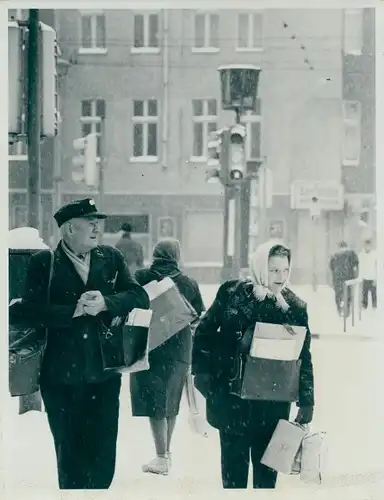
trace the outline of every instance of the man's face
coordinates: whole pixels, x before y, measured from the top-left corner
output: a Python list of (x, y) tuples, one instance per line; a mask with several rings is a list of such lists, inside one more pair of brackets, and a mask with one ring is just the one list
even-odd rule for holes
[(73, 247), (78, 251), (82, 253), (89, 251), (94, 248), (98, 245), (98, 236), (100, 232), (100, 219), (93, 217), (85, 217), (83, 218), (76, 218), (71, 220), (70, 223), (72, 231), (71, 232), (71, 239)]

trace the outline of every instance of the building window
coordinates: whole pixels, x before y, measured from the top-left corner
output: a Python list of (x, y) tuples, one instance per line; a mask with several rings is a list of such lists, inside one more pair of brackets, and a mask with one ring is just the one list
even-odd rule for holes
[(10, 227), (11, 225), (10, 229), (25, 227), (28, 225), (28, 213), (27, 206), (25, 205), (13, 205), (11, 208)]
[(261, 50), (263, 45), (262, 40), (262, 23), (263, 17), (261, 12), (255, 12), (251, 13), (239, 13), (237, 21), (237, 51), (250, 51)]
[(183, 239), (183, 259), (186, 266), (222, 266), (224, 227), (222, 211), (211, 211), (195, 210), (185, 212), (184, 220)]
[(248, 160), (258, 160), (262, 157), (261, 148), (261, 104), (259, 99), (257, 99), (256, 107), (256, 111), (247, 111), (245, 115), (243, 116), (241, 121), (246, 128), (246, 158)]
[(358, 56), (362, 54), (363, 46), (363, 9), (346, 9), (344, 12), (344, 38), (343, 42), (345, 54)]
[(147, 13), (143, 14), (134, 14), (134, 46), (132, 49), (133, 52), (159, 52), (159, 15), (156, 13)]
[(28, 138), (24, 137), (19, 139), (15, 142), (13, 144), (9, 144), (8, 149), (9, 160), (18, 161), (26, 161), (28, 158), (28, 152), (27, 139)]
[[(101, 134), (101, 119), (105, 117), (105, 100), (101, 99), (92, 99), (90, 100), (85, 100), (81, 101), (81, 116), (80, 120), (81, 122), (82, 136), (84, 137), (90, 134), (95, 134), (93, 133)], [(100, 160), (101, 152), (101, 139), (99, 134), (97, 141), (97, 149), (98, 161)]]
[(193, 148), (192, 155), (193, 159), (198, 159), (204, 161), (206, 161), (208, 154), (208, 142), (209, 134), (217, 129), (217, 99), (196, 99), (192, 101), (193, 127)]
[(158, 227), (157, 236), (158, 240), (162, 239), (163, 238), (176, 238), (177, 236), (177, 230), (176, 219), (172, 217), (159, 217), (158, 220)]
[(8, 18), (9, 20), (28, 21), (29, 15), (29, 10), (27, 9), (8, 9)]
[(106, 19), (105, 14), (101, 11), (83, 11), (81, 14), (81, 20), (80, 53), (106, 53)]
[(219, 15), (211, 13), (196, 13), (194, 21), (195, 37), (193, 51), (206, 52), (212, 51), (217, 52), (219, 49)]
[(360, 162), (361, 142), (361, 103), (357, 101), (343, 101), (343, 164), (346, 166), (358, 166)]
[(132, 239), (137, 241), (143, 246), (144, 260), (145, 265), (147, 265), (151, 257), (151, 249), (150, 218), (148, 214), (117, 214), (119, 215), (112, 214), (104, 221), (103, 240), (103, 244), (115, 246), (121, 236), (121, 228), (123, 223), (129, 223), (132, 227)]
[(154, 99), (148, 100), (133, 100), (133, 159), (135, 162), (138, 158), (145, 161), (157, 161), (158, 149), (157, 139), (158, 131), (158, 101)]

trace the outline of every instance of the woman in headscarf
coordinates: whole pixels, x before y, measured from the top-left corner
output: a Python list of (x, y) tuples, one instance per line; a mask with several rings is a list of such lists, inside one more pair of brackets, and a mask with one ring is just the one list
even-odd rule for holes
[[(167, 475), (170, 469), (171, 463), (170, 445), (180, 405), (182, 394), (191, 365), (192, 347), (192, 329), (188, 326), (176, 334), (163, 344), (151, 351), (149, 355), (150, 370), (131, 374), (130, 381), (133, 416), (149, 417), (152, 432), (156, 451), (156, 458), (142, 467), (144, 472)], [(181, 255), (180, 244), (178, 240), (170, 238), (160, 240), (155, 246), (153, 253), (153, 262), (150, 268), (137, 271), (135, 275), (136, 280), (143, 286), (155, 280), (160, 281), (169, 276), (175, 283), (181, 293), (200, 316), (205, 309), (197, 282), (180, 271), (179, 266)]]
[(309, 328), (306, 303), (297, 297), (287, 286), (292, 263), (290, 250), (281, 243), (267, 242), (259, 247), (251, 258), (249, 279), (228, 281), (221, 286), (213, 303), (198, 326), (194, 338), (192, 370), (195, 376), (195, 385), (206, 398), (207, 418), (209, 424), (218, 430), (220, 435), (222, 483), (224, 488), (247, 488), (250, 456), (253, 464), (253, 488), (274, 489), (276, 484), (277, 472), (259, 463), (280, 419), (289, 420), (291, 403), (287, 401), (247, 400), (231, 393), (230, 385), (239, 345), (244, 339), (245, 332), (252, 331), (257, 323), (270, 323), (305, 327), (305, 340), (300, 354), (299, 389), (297, 404), (299, 408), (296, 421), (302, 424), (312, 421), (314, 403), (313, 372), (310, 349), (311, 336)]

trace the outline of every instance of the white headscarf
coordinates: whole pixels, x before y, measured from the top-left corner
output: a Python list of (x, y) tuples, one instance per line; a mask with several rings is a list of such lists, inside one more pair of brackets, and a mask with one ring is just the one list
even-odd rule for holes
[[(289, 305), (285, 300), (281, 292), (277, 294), (273, 293), (268, 287), (268, 270), (269, 256), (272, 249), (277, 246), (280, 246), (289, 251), (289, 248), (279, 240), (270, 240), (260, 245), (251, 257), (250, 262), (250, 269), (251, 279), (254, 283), (253, 290), (254, 295), (257, 300), (261, 301), (268, 297), (275, 297), (278, 306), (280, 307), (285, 311), (289, 309)], [(289, 271), (287, 279), (283, 285), (282, 290), (287, 286), (291, 270), (291, 260), (289, 263)]]

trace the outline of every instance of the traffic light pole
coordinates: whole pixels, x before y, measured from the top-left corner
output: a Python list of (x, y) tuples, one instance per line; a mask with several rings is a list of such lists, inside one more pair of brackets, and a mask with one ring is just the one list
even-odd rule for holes
[(242, 236), (241, 232), (242, 222), (242, 208), (241, 199), (242, 195), (241, 182), (235, 186), (234, 193), (235, 214), (234, 229), (234, 255), (232, 264), (233, 272), (235, 279), (239, 278), (241, 273), (241, 252)]
[[(28, 225), (39, 230), (40, 230), (40, 161), (41, 157), (40, 152), (41, 118), (40, 85), (40, 62), (39, 9), (29, 9), (28, 36), (28, 93), (27, 116), (28, 161)], [(42, 407), (41, 394), (38, 392), (27, 396), (20, 397), (19, 402), (19, 415), (31, 410), (41, 411)]]
[(106, 166), (106, 148), (105, 117), (101, 117), (100, 136), (100, 156), (99, 179), (99, 184), (98, 189), (99, 193), (98, 208), (100, 211), (104, 211), (104, 199), (105, 195), (104, 178), (104, 173)]
[(41, 123), (40, 88), (40, 65), (39, 22), (39, 11), (36, 9), (30, 9), (29, 14), (28, 33), (28, 93), (27, 116), (28, 154), (28, 226), (38, 229), (40, 228), (40, 148)]

